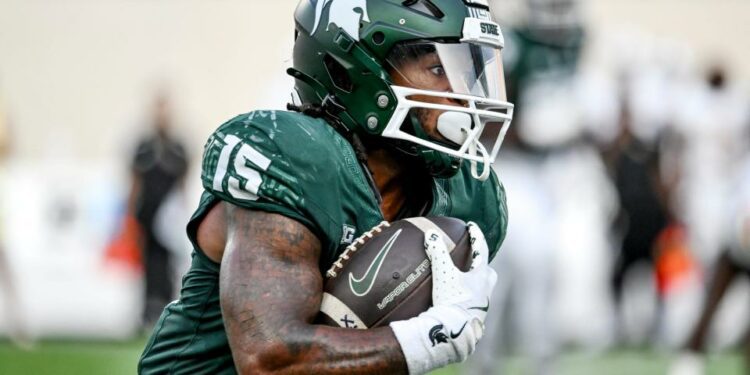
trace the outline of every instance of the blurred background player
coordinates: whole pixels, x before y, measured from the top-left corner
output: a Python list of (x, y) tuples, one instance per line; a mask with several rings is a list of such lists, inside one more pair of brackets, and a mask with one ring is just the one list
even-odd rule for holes
[[(525, 0), (520, 6), (520, 13), (512, 15), (495, 14), (513, 26), (505, 31), (508, 52), (504, 57), (509, 100), (517, 102), (514, 124), (508, 134), (502, 158), (496, 165), (496, 172), (504, 178), (508, 191), (508, 204), (513, 216), (506, 241), (506, 250), (493, 264), (500, 276), (493, 301), (497, 307), (488, 318), (488, 328), (484, 344), (478, 348), (477, 355), (469, 359), (471, 371), (478, 373), (498, 373), (497, 367), (503, 368), (503, 355), (516, 352), (526, 359), (528, 374), (556, 374), (555, 361), (560, 343), (556, 321), (555, 297), (565, 289), (557, 275), (557, 254), (566, 250), (558, 234), (567, 232), (575, 236), (584, 231), (583, 241), (577, 242), (578, 252), (602, 246), (606, 233), (607, 206), (606, 202), (610, 190), (603, 166), (596, 150), (590, 143), (578, 113), (582, 104), (574, 94), (579, 86), (579, 64), (585, 41), (585, 31), (578, 2), (573, 0)], [(591, 206), (602, 209), (579, 211), (581, 197)], [(503, 343), (513, 343), (511, 348), (504, 347)], [(577, 191), (572, 194), (570, 190), (574, 185)], [(573, 225), (566, 228), (563, 221)]]
[[(750, 157), (746, 155), (735, 177), (731, 183), (730, 193), (729, 214), (728, 220), (724, 221), (726, 229), (722, 249), (711, 269), (705, 297), (699, 318), (694, 325), (680, 355), (672, 363), (669, 375), (700, 375), (705, 373), (705, 361), (710, 348), (712, 329), (723, 301), (730, 288), (743, 278), (747, 280), (750, 275)], [(709, 85), (716, 90), (723, 90), (725, 79), (723, 69), (714, 68), (709, 74), (708, 79)], [(742, 342), (746, 370), (750, 370), (750, 326), (748, 326)]]
[(621, 308), (626, 277), (633, 267), (639, 264), (645, 264), (649, 269), (653, 269), (654, 247), (657, 236), (666, 228), (668, 219), (665, 198), (662, 192), (659, 154), (655, 142), (645, 142), (633, 133), (631, 109), (625, 92), (620, 111), (619, 132), (612, 144), (606, 147), (604, 153), (618, 195), (619, 211), (616, 220), (613, 224), (615, 236), (621, 238), (619, 250), (615, 256), (614, 268), (612, 272), (612, 293), (616, 311), (615, 328), (616, 339), (621, 342), (625, 339), (621, 312)]
[(165, 224), (162, 213), (167, 209), (169, 200), (178, 190), (182, 189), (188, 165), (188, 158), (181, 142), (172, 136), (171, 130), (173, 125), (169, 98), (163, 90), (154, 97), (151, 122), (151, 132), (143, 137), (139, 142), (131, 164), (132, 184), (128, 207), (140, 225), (142, 234), (141, 245), (143, 256), (145, 294), (142, 321), (144, 329), (149, 329), (158, 318), (162, 310), (175, 296), (174, 259), (169, 236), (166, 232), (172, 223)]

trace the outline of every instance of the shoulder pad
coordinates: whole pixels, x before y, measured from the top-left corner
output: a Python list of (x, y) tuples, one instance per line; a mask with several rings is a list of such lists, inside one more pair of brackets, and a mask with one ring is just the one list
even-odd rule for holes
[(242, 207), (280, 213), (298, 220), (312, 228), (328, 228), (330, 212), (339, 209), (337, 196), (354, 188), (369, 188), (352, 149), (348, 142), (323, 120), (296, 113), (277, 111), (257, 111), (238, 116), (219, 127), (209, 138), (205, 146), (202, 167), (202, 182), (205, 190), (221, 199)]

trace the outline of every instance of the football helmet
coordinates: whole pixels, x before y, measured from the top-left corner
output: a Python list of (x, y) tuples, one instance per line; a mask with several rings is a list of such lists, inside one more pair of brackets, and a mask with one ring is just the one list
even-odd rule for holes
[(524, 26), (527, 36), (535, 40), (546, 44), (568, 46), (575, 44), (580, 43), (584, 28), (581, 5), (579, 0), (527, 0), (527, 18)]
[(506, 100), (501, 52), (504, 45), (502, 30), (491, 18), (487, 0), (301, 0), (295, 12), (296, 27), (293, 66), (288, 72), (295, 78), (296, 98), (303, 104), (316, 106), (339, 121), (346, 131), (358, 134), (383, 137), (398, 149), (421, 158), (432, 175), (448, 177), (456, 173), (463, 159), (472, 163), (472, 176), (482, 180), (487, 178), (513, 116), (513, 105)]

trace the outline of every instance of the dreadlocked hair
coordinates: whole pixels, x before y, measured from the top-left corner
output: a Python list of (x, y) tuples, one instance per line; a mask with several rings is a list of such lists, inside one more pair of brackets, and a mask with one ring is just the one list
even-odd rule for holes
[(299, 105), (288, 103), (287, 106), (287, 110), (298, 112), (314, 118), (322, 118), (349, 142), (352, 146), (355, 152), (356, 157), (360, 163), (367, 165), (367, 155), (365, 147), (359, 136), (345, 127), (337, 117), (333, 115), (322, 106), (318, 104), (306, 103)]
[(287, 110), (298, 112), (311, 117), (324, 119), (331, 126), (350, 143), (357, 159), (366, 173), (368, 181), (376, 194), (378, 201), (382, 200), (378, 190), (374, 182), (372, 170), (371, 171), (367, 162), (368, 158), (366, 148), (359, 135), (346, 128), (343, 124), (340, 119), (332, 114), (319, 104), (305, 103), (298, 105), (287, 103)]
[(305, 103), (298, 106), (292, 103), (287, 103), (287, 110), (298, 112), (314, 118), (322, 118), (324, 114), (322, 107), (318, 105)]

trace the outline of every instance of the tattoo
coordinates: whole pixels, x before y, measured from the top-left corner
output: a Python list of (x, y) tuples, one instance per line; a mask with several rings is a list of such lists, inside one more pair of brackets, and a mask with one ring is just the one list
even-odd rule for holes
[(281, 215), (243, 209), (227, 204), (228, 237), (220, 274), (221, 307), (227, 334), (237, 368), (239, 373), (320, 374), (398, 374), (407, 372), (401, 349), (390, 328), (384, 327), (367, 330), (355, 330), (314, 325), (312, 323), (318, 312), (322, 297), (323, 279), (318, 266), (321, 249), (321, 243), (312, 232), (299, 222)]

